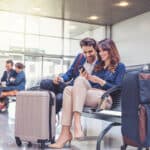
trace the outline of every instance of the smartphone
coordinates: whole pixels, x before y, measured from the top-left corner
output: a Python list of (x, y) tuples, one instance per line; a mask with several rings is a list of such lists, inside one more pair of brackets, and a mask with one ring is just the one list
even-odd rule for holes
[(85, 71), (87, 70), (83, 67), (85, 66), (80, 66), (79, 68), (79, 72), (81, 69), (83, 73)]

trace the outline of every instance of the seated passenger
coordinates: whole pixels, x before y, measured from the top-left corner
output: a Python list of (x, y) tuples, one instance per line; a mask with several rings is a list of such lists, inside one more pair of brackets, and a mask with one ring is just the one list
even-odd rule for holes
[(16, 77), (12, 77), (8, 80), (10, 81), (7, 81), (6, 86), (0, 87), (0, 95), (1, 99), (0, 106), (0, 111), (2, 108), (3, 110), (5, 106), (6, 107), (7, 102), (5, 100), (7, 99), (4, 99), (4, 97), (9, 96), (16, 95), (18, 91), (26, 90), (25, 89), (25, 85), (26, 81), (25, 74), (23, 70), (24, 69), (24, 65), (21, 63), (16, 63), (15, 66)]
[[(106, 40), (103, 40), (98, 43), (99, 49), (99, 53), (98, 57), (100, 61), (100, 63), (96, 65), (93, 72), (91, 75), (89, 74), (85, 71), (82, 72), (83, 68), (80, 72), (80, 75), (75, 81), (74, 85), (66, 87), (63, 94), (62, 120), (62, 127), (60, 135), (56, 143), (49, 145), (50, 148), (63, 148), (64, 146), (67, 142), (71, 142), (72, 138), (72, 134), (70, 130), (72, 124), (72, 120), (74, 117), (74, 136), (76, 139), (80, 139), (84, 137), (84, 135), (82, 131), (80, 119), (82, 111), (84, 106), (90, 106), (96, 108), (99, 104), (101, 101), (101, 97), (105, 91), (106, 90), (113, 87), (113, 86), (120, 85), (123, 79), (123, 77), (125, 73), (125, 68), (124, 64), (120, 62), (120, 57), (117, 49), (115, 44), (112, 40), (108, 39), (104, 39)], [(109, 95), (109, 99), (110, 105), (106, 108), (110, 109), (112, 103), (112, 99)], [(102, 109), (105, 106), (101, 105)]]
[(97, 62), (97, 44), (95, 40), (87, 37), (87, 38), (82, 39), (80, 42), (80, 46), (82, 50), (82, 53), (78, 54), (75, 58), (72, 64), (66, 72), (62, 76), (58, 76), (56, 77), (52, 80), (48, 79), (44, 80), (41, 81), (40, 88), (42, 89), (49, 90), (54, 92), (56, 96), (56, 112), (57, 114), (60, 110), (62, 106), (62, 94), (64, 90), (65, 87), (68, 86), (68, 82), (70, 86), (74, 84), (74, 80), (79, 76), (79, 72), (78, 67), (83, 65), (86, 69), (89, 74), (93, 71), (93, 69)]
[(11, 77), (15, 77), (16, 75), (16, 73), (14, 69), (13, 68), (13, 61), (11, 60), (7, 60), (5, 66), (6, 69), (3, 74), (1, 78), (1, 85), (6, 85), (9, 80)]

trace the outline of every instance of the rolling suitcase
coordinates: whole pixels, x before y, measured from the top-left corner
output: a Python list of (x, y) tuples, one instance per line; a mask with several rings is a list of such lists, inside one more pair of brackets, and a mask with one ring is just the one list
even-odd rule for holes
[(56, 102), (54, 93), (47, 91), (22, 91), (17, 94), (16, 99), (16, 109), (15, 128), (15, 135), (16, 143), (19, 147), (20, 146), (22, 145), (22, 141), (29, 142), (27, 143), (31, 146), (32, 141), (33, 142), (42, 144), (41, 145), (41, 149), (45, 147), (45, 143), (51, 141), (51, 143), (53, 143), (55, 139), (55, 104)]
[(148, 150), (150, 146), (150, 73), (149, 71), (145, 72), (141, 71), (131, 71), (126, 74), (123, 83), (121, 98), (122, 98), (122, 129), (121, 127), (123, 140), (123, 145), (120, 150), (126, 150), (126, 149), (128, 145), (133, 146), (138, 148), (138, 150), (142, 150), (142, 148), (146, 148)]

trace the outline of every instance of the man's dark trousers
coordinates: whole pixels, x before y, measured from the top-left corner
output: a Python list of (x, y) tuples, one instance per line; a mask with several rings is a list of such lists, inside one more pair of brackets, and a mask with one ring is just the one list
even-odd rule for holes
[(56, 113), (57, 113), (61, 110), (62, 106), (63, 92), (64, 88), (68, 85), (62, 82), (58, 83), (60, 84), (55, 84), (54, 85), (53, 80), (49, 79), (44, 79), (46, 80), (42, 80), (40, 84), (40, 88), (42, 89), (51, 91), (55, 93), (56, 97)]

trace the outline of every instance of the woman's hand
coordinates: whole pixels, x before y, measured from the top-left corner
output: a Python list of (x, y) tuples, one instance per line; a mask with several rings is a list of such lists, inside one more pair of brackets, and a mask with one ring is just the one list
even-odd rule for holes
[(93, 83), (97, 83), (101, 85), (102, 86), (104, 86), (106, 83), (106, 81), (94, 75), (88, 75), (87, 79), (93, 82)]

